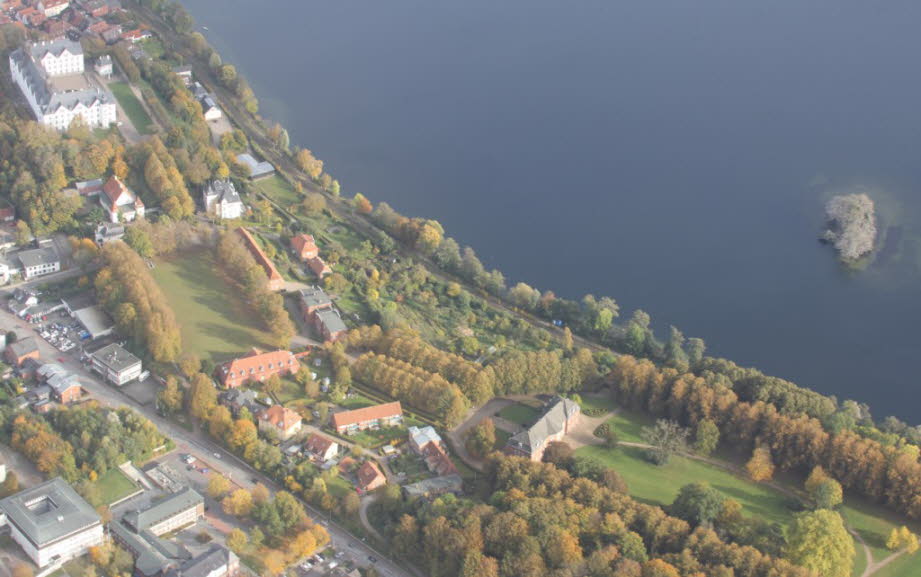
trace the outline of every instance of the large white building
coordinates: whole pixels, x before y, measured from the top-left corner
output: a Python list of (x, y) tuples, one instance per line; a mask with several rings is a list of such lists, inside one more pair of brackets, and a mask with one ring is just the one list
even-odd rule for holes
[(207, 213), (215, 216), (221, 219), (236, 219), (240, 218), (243, 212), (243, 204), (239, 195), (232, 181), (226, 180), (215, 180), (208, 183), (203, 190), (203, 204)]
[(103, 526), (97, 512), (62, 479), (56, 478), (19, 492), (0, 501), (1, 520), (10, 526), (11, 536), (39, 568), (55, 562), (68, 560), (83, 555), (90, 547), (102, 544), (104, 539)]
[(131, 511), (126, 514), (123, 520), (125, 524), (137, 533), (149, 530), (154, 536), (159, 536), (193, 524), (204, 515), (204, 498), (190, 487), (186, 487), (178, 492), (142, 510)]
[(101, 375), (108, 381), (117, 386), (121, 386), (140, 377), (142, 370), (142, 361), (134, 355), (117, 344), (111, 344), (90, 355), (92, 369)]
[(90, 127), (107, 127), (116, 121), (116, 105), (111, 93), (92, 82), (84, 72), (84, 56), (80, 44), (64, 37), (51, 41), (35, 43), (13, 51), (10, 56), (11, 76), (22, 92), (39, 122), (61, 130), (67, 129), (74, 118), (79, 117)]

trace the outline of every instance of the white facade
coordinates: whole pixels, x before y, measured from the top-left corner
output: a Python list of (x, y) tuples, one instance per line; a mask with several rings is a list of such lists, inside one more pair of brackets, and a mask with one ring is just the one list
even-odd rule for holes
[(199, 503), (175, 515), (149, 527), (149, 529), (154, 535), (159, 536), (180, 528), (193, 524), (200, 518), (204, 516), (204, 507), (203, 503)]
[[(107, 127), (116, 121), (116, 107), (113, 96), (98, 86), (94, 86), (84, 74), (84, 58), (79, 44), (60, 39), (55, 41), (33, 44), (26, 48), (14, 51), (9, 57), (11, 77), (26, 98), (37, 121), (60, 130), (65, 130), (75, 118), (80, 117), (90, 128)], [(55, 85), (54, 79), (65, 79), (64, 88)]]
[(120, 386), (139, 378), (142, 371), (142, 364), (140, 361), (124, 370), (118, 371), (110, 369), (94, 358), (92, 365), (94, 369), (108, 381), (118, 386)]
[(69, 1), (53, 0), (41, 0), (37, 6), (38, 10), (42, 11), (47, 18), (52, 18), (61, 14), (69, 7)]
[(60, 271), (60, 261), (38, 264), (33, 266), (25, 267), (23, 272), (24, 278), (29, 279)]
[[(74, 74), (79, 74), (84, 72), (84, 59), (82, 51), (73, 50), (64, 47), (57, 55), (51, 49), (38, 60), (48, 77), (56, 77)], [(40, 43), (38, 47), (43, 46)]]
[(90, 547), (101, 545), (104, 540), (103, 526), (98, 523), (45, 546), (38, 548), (21, 532), (15, 524), (9, 522), (11, 529), (11, 537), (18, 544), (37, 566), (43, 567), (54, 561), (74, 559), (86, 553)]
[(221, 219), (238, 219), (242, 216), (244, 206), (236, 189), (232, 182), (228, 180), (214, 181), (207, 184), (203, 192), (203, 202), (206, 213), (213, 215)]

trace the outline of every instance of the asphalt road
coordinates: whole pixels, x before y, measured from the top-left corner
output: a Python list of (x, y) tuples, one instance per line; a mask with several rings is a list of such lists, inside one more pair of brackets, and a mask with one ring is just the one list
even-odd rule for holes
[[(252, 488), (258, 482), (275, 491), (283, 489), (270, 478), (257, 471), (213, 441), (202, 433), (194, 433), (158, 415), (152, 406), (145, 407), (113, 387), (101, 382), (94, 373), (89, 372), (72, 354), (63, 353), (54, 348), (37, 334), (33, 326), (4, 309), (0, 313), (0, 328), (5, 332), (14, 329), (20, 338), (31, 336), (36, 338), (42, 360), (56, 362), (80, 377), (85, 390), (100, 403), (112, 407), (129, 407), (141, 413), (155, 424), (161, 432), (173, 440), (179, 451), (190, 454), (207, 463), (211, 469), (222, 474), (244, 488)], [(332, 546), (339, 550), (347, 552), (357, 552), (356, 561), (366, 566), (370, 565), (368, 557), (373, 556), (379, 559), (374, 565), (383, 577), (419, 577), (420, 573), (412, 572), (388, 559), (387, 555), (364, 542), (333, 521), (326, 518), (326, 514), (304, 503), (310, 514), (328, 530)]]

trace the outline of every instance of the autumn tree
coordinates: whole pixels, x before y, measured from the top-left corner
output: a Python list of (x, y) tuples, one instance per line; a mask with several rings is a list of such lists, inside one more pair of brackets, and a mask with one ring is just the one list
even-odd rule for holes
[(466, 446), (471, 453), (477, 456), (482, 457), (490, 453), (495, 449), (496, 441), (495, 425), (492, 419), (487, 417), (482, 420), (469, 430), (467, 435)]
[(886, 544), (887, 548), (892, 551), (897, 551), (904, 550), (910, 555), (916, 552), (919, 548), (919, 544), (918, 537), (906, 526), (897, 527), (892, 529), (887, 539)]
[(221, 474), (214, 473), (210, 475), (207, 490), (209, 496), (215, 499), (220, 500), (231, 488), (231, 484), (229, 480)]
[(641, 434), (644, 441), (650, 445), (647, 455), (652, 462), (658, 465), (664, 465), (669, 461), (672, 455), (686, 451), (687, 430), (681, 427), (677, 422), (659, 418), (653, 426), (644, 427)]
[(724, 497), (716, 489), (705, 483), (697, 483), (685, 484), (681, 489), (669, 509), (669, 513), (685, 520), (695, 525), (709, 526), (723, 510)]
[(238, 554), (247, 546), (248, 542), (247, 536), (240, 528), (234, 528), (229, 533), (226, 541), (228, 548)]
[(855, 553), (853, 540), (847, 531), (840, 514), (824, 509), (819, 511), (801, 513), (796, 515), (787, 530), (787, 545), (785, 551), (786, 558), (796, 564), (816, 572), (824, 577), (848, 577), (851, 573)]
[(202, 373), (198, 373), (193, 376), (189, 396), (189, 408), (192, 415), (201, 420), (207, 420), (213, 410), (217, 405), (217, 390), (212, 380), (209, 376)]
[(712, 420), (705, 419), (698, 423), (695, 431), (694, 452), (702, 456), (710, 456), (719, 444), (720, 433), (718, 427)]
[(184, 401), (184, 392), (175, 376), (171, 375), (167, 377), (165, 387), (158, 392), (159, 405), (168, 413), (176, 413), (183, 407)]
[(770, 480), (773, 476), (774, 470), (774, 466), (770, 450), (765, 446), (758, 446), (753, 452), (751, 459), (746, 463), (745, 468), (747, 473), (752, 480), (758, 482)]
[(295, 160), (298, 167), (310, 176), (310, 178), (316, 180), (322, 172), (323, 168), (323, 162), (315, 158), (312, 152), (308, 149), (299, 149), (295, 156)]
[(370, 202), (364, 195), (360, 193), (356, 193), (352, 199), (352, 203), (356, 211), (357, 211), (361, 214), (365, 214), (366, 215), (372, 212), (373, 208)]
[(252, 510), (253, 505), (252, 501), (252, 497), (249, 491), (241, 488), (234, 491), (222, 500), (222, 507), (225, 513), (241, 517), (249, 515)]

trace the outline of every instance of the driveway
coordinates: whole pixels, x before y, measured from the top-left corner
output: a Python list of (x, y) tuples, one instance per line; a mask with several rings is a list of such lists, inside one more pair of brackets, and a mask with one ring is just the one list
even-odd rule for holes
[(456, 427), (447, 433), (447, 438), (456, 454), (469, 466), (478, 471), (482, 471), (484, 464), (482, 460), (471, 455), (467, 450), (465, 444), (467, 433), (484, 419), (493, 416), (505, 407), (517, 403), (513, 398), (498, 397), (489, 401), (481, 407)]

